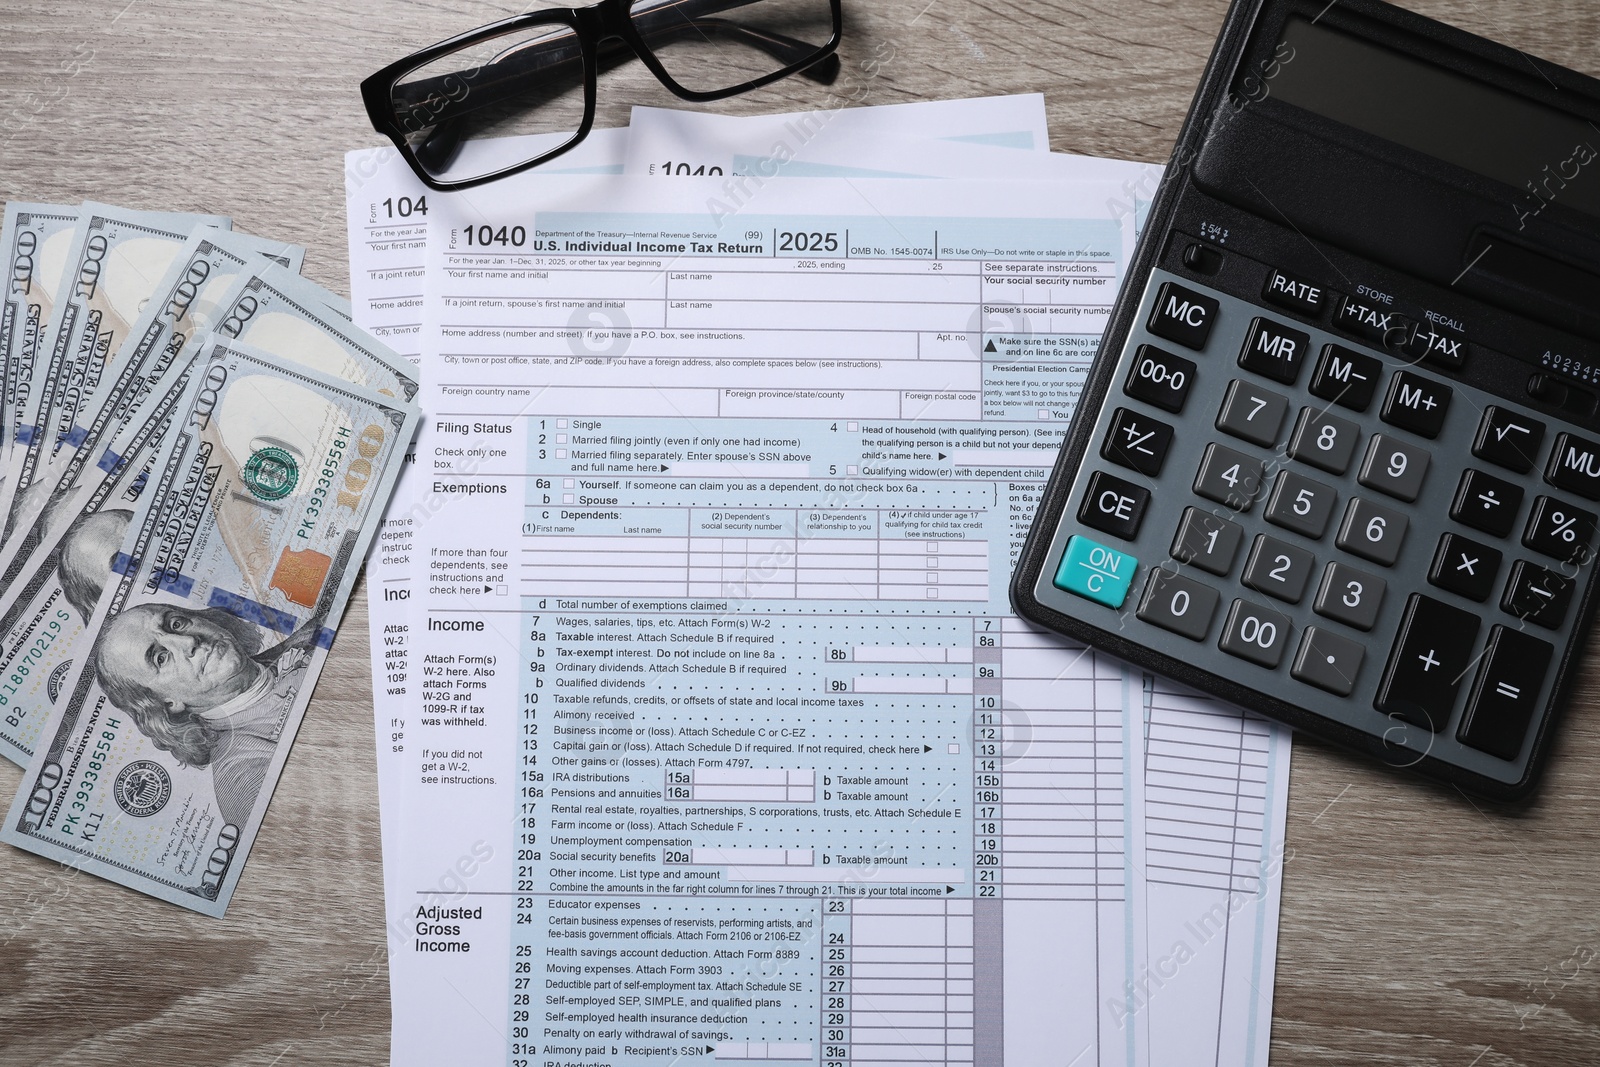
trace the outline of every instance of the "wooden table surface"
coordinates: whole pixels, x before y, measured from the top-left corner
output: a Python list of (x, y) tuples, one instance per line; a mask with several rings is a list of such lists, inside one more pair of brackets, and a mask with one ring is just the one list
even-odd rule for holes
[[(1600, 661), (1591, 655), (1538, 802), (1511, 812), (1386, 773), (1310, 741), (1295, 744), (1271, 1057), (1274, 1065), (1389, 1064), (1483, 1067), (1600, 1063)], [(226, 920), (203, 918), (15, 850), (0, 851), (0, 1064), (386, 1064), (389, 1018), (364, 590), (357, 591)], [(0, 197), (67, 202), (95, 198), (142, 208), (226, 212), (240, 229), (307, 245), (306, 275), (347, 293), (342, 155), (376, 140), (359, 105), (357, 81), (402, 53), (522, 8), (474, 0), (7, 0), (0, 16)], [(891, 41), (896, 56), (871, 83), (868, 104), (1039, 90), (1046, 94), (1054, 149), (1161, 162), (1167, 157), (1225, 11), (1223, 0), (1031, 0), (1005, 5), (973, 0), (847, 0), (847, 62)], [(1600, 5), (1594, 0), (1412, 0), (1421, 12), (1590, 74), (1600, 75)], [(676, 104), (634, 63), (603, 81), (601, 125), (625, 124), (628, 104)], [(718, 106), (729, 112), (790, 111), (816, 102), (799, 80)], [(16, 767), (0, 763), (0, 794), (9, 799), (21, 779)]]

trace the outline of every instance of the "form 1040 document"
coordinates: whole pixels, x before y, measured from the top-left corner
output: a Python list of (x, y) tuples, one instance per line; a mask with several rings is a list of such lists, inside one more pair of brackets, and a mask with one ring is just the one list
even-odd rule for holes
[[(1107, 209), (1116, 188), (1034, 183), (784, 180), (731, 199), (720, 183), (550, 178), (501, 203), (491, 188), (460, 195), (429, 215), (428, 431), (418, 444), (418, 714), (406, 753), (403, 867), (394, 884), (416, 921), (394, 958), (395, 1063), (571, 1064), (1143, 1062), (1142, 1016), (1113, 1011), (1143, 960), (1143, 688), (1114, 662), (1025, 627), (1008, 613), (1004, 586), (1115, 293), (1128, 235)], [(579, 308), (604, 321), (575, 345), (567, 327)]]

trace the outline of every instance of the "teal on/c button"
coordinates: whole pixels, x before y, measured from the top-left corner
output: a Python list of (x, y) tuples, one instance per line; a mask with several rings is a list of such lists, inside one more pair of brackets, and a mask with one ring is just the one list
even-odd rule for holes
[(1075, 535), (1070, 538), (1054, 580), (1057, 587), (1113, 609), (1120, 608), (1124, 603), (1138, 565), (1138, 559), (1082, 536)]

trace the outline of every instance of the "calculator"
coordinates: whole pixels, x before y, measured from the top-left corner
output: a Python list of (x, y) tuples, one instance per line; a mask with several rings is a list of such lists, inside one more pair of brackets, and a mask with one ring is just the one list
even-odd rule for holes
[(1534, 789), (1594, 614), (1600, 454), (1600, 82), (1383, 3), (1366, 0), (1240, 0), (1231, 9), (1149, 216), (1012, 581), (1012, 604), (1022, 617), (1300, 729), (1493, 799), (1519, 799)]

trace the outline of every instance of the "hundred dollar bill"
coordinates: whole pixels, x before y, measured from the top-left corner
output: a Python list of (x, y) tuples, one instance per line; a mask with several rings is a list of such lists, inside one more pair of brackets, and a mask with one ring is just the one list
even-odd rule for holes
[(0, 634), (4, 634), (3, 665), (0, 669), (0, 754), (26, 768), (75, 657), (92, 638), (86, 630), (100, 596), (112, 576), (112, 564), (142, 497), (154, 463), (165, 442), (171, 418), (185, 392), (195, 362), (193, 353), (168, 367), (134, 421), (122, 430), (106, 451), (113, 461), (95, 469), (102, 476), (84, 484), (59, 506), (65, 528), (7, 589), (6, 608), (0, 614)]
[(243, 280), (231, 305), (221, 310), (217, 330), (228, 338), (274, 352), (331, 375), (364, 384), (381, 393), (410, 403), (420, 387), (412, 364), (356, 326), (336, 305), (342, 299), (308, 280), (270, 264)]
[(200, 354), (157, 465), (93, 618), (93, 648), (74, 664), (0, 834), (1, 839), (207, 915), (224, 913), (259, 826), (419, 416), (416, 408), (314, 371), (295, 369), (249, 347), (219, 343)]
[[(86, 587), (84, 571), (93, 569), (102, 585), (109, 560), (103, 550), (106, 537), (114, 542), (119, 520), (125, 526), (144, 483), (141, 472), (162, 442), (164, 422), (141, 407), (129, 432), (85, 466), (77, 484), (55, 496), (29, 530), (44, 531), (25, 565), (10, 574), (0, 596), (0, 754), (25, 766), (32, 753), (37, 730), (59, 696), (61, 676), (81, 652), (87, 615), (74, 603), (72, 589)], [(418, 390), (413, 366), (356, 326), (329, 313), (322, 299), (333, 295), (275, 265), (244, 270), (210, 315), (229, 336), (235, 333), (285, 366), (304, 365), (399, 400), (409, 400)], [(102, 488), (107, 478), (118, 481), (115, 489)]]
[[(0, 313), (0, 477), (4, 476), (20, 408), (26, 407), (39, 357), (47, 348), (46, 331), (52, 318), (80, 209), (76, 206), (13, 202), (6, 207), (0, 243), (9, 272), (6, 279), (4, 303)], [(0, 484), (0, 501), (5, 492)]]
[(57, 455), (34, 472), (29, 489), (13, 508), (11, 534), (0, 547), (0, 594), (1, 611), (22, 568), (48, 538), (62, 498), (76, 486), (87, 463), (100, 460), (108, 436), (124, 427), (168, 366), (194, 351), (195, 342), (216, 325), (219, 309), (232, 303), (239, 276), (265, 264), (269, 257), (277, 262), (298, 264), (303, 258), (303, 249), (243, 234), (203, 227), (190, 236), (130, 328), (117, 354), (110, 360), (93, 395), (82, 406), (75, 422), (59, 441)]
[(35, 365), (32, 390), (25, 407), (20, 409), (0, 503), (6, 517), (5, 536), (9, 536), (15, 517), (34, 503), (25, 493), (64, 435), (71, 430), (85, 401), (93, 393), (104, 370), (194, 229), (204, 225), (226, 230), (231, 224), (226, 217), (134, 211), (86, 202), (75, 230), (75, 238), (48, 332), (51, 347)]

